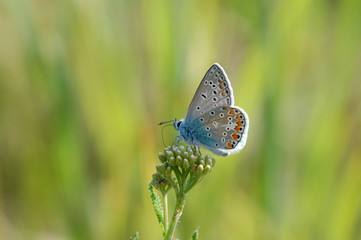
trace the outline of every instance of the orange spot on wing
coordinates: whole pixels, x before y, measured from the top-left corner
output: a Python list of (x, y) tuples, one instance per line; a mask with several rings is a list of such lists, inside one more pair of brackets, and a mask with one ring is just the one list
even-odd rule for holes
[(241, 121), (237, 121), (237, 125), (242, 125)]
[(226, 96), (226, 92), (224, 90), (222, 93), (222, 96)]
[(231, 114), (235, 114), (235, 110), (234, 109), (230, 110), (229, 114), (230, 113)]
[(232, 136), (236, 141), (239, 137), (235, 132)]
[(224, 87), (222, 83), (219, 85), (222, 90)]
[(219, 79), (218, 78), (218, 82), (221, 83), (223, 81)]
[(240, 119), (240, 115), (238, 115), (235, 117), (239, 120)]
[(238, 132), (240, 131), (240, 127), (238, 126), (237, 125), (234, 129)]
[(228, 110), (228, 108), (226, 107), (222, 107), (223, 110)]
[(225, 149), (231, 149), (231, 148), (226, 146)]
[(232, 145), (229, 141), (228, 145), (231, 149)]

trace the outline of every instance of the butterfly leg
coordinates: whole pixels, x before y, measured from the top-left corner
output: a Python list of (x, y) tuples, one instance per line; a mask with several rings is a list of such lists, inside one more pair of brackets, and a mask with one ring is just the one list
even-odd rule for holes
[[(174, 145), (177, 146), (178, 146), (178, 144), (180, 140), (179, 141), (179, 136), (177, 136), (179, 135), (175, 136), (171, 146), (173, 147)], [(177, 142), (176, 140), (177, 138)]]
[(194, 145), (193, 147), (192, 145), (192, 150), (195, 152), (199, 152), (201, 155), (200, 148), (198, 145)]
[(195, 145), (195, 147), (196, 151), (200, 153), (201, 155), (200, 148), (198, 145)]

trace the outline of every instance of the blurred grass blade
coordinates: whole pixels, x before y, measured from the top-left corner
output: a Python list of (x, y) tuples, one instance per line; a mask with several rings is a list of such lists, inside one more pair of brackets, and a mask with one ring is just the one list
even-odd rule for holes
[(139, 233), (137, 232), (132, 236), (131, 235), (130, 240), (139, 240)]

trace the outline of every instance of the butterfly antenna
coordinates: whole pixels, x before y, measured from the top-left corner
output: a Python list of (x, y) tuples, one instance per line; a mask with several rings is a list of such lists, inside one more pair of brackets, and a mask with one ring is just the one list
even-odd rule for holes
[(166, 121), (158, 123), (158, 125), (163, 125), (167, 123), (173, 122), (176, 120), (168, 120), (170, 121)]
[[(161, 131), (162, 139), (162, 141), (165, 148), (166, 146), (165, 144), (163, 132), (165, 127), (171, 126), (174, 124), (171, 124), (163, 126)], [(160, 124), (160, 123), (157, 125), (162, 125), (164, 124)], [(169, 120), (168, 122), (170, 122)]]

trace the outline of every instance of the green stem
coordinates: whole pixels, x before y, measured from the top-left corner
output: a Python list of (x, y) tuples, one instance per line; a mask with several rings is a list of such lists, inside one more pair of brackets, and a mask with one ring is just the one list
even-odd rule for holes
[(171, 222), (168, 229), (167, 230), (164, 240), (169, 240), (173, 239), (173, 237), (175, 230), (177, 224), (184, 208), (185, 204), (185, 200), (186, 194), (184, 193), (180, 193), (177, 199), (177, 203), (176, 204)]
[(167, 231), (168, 227), (168, 204), (167, 197), (167, 193), (165, 194), (163, 194), (164, 209), (164, 213), (165, 227), (165, 231)]

